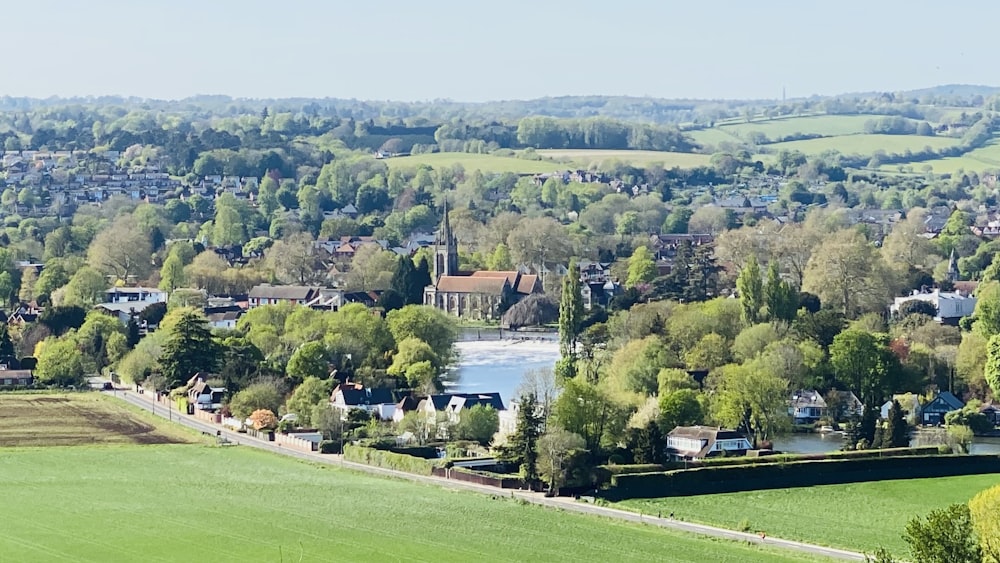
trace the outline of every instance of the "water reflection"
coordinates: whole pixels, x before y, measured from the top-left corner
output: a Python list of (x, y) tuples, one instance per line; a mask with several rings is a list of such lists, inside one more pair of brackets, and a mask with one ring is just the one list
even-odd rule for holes
[[(815, 454), (832, 452), (840, 449), (843, 442), (843, 434), (788, 434), (774, 439), (774, 448), (780, 451), (792, 453)], [(987, 454), (1000, 455), (1000, 438), (984, 438), (976, 437), (973, 442), (970, 453), (975, 454)]]
[(448, 391), (463, 392), (499, 392), (505, 405), (509, 404), (525, 372), (535, 369), (552, 369), (559, 357), (558, 343), (551, 341), (533, 341), (495, 340), (490, 341), (458, 342), (456, 347), (460, 355), (460, 360), (452, 374), (451, 380), (445, 384)]

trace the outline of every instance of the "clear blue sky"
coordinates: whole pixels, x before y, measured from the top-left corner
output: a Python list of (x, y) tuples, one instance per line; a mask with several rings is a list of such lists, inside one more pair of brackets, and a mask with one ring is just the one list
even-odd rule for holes
[(0, 95), (51, 96), (116, 94), (175, 99), (197, 94), (224, 94), (240, 97), (329, 97), (407, 100), (449, 99), (476, 101), (576, 94), (618, 94), (675, 98), (779, 98), (784, 85), (789, 97), (880, 90), (894, 91), (950, 83), (997, 84), (994, 55), (999, 52), (994, 28), (1000, 7), (996, 2), (870, 0), (812, 1), (531, 0), (478, 1), (414, 0), (50, 0), (46, 2), (6, 2), (1, 13), (5, 66)]

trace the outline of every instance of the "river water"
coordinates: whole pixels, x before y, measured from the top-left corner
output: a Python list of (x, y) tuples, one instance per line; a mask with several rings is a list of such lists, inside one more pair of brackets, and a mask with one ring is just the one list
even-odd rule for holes
[[(528, 337), (517, 340), (502, 338), (494, 331), (482, 331), (481, 340), (477, 340), (476, 330), (463, 334), (469, 341), (457, 342), (456, 347), (460, 358), (446, 385), (447, 390), (454, 392), (474, 393), (479, 392), (499, 392), (506, 407), (515, 397), (515, 392), (525, 372), (537, 369), (552, 369), (559, 358), (558, 343), (551, 334)], [(814, 454), (840, 450), (842, 443), (842, 434), (785, 434), (774, 439), (774, 449), (784, 452)], [(1000, 454), (1000, 438), (975, 438), (970, 451), (974, 454)]]

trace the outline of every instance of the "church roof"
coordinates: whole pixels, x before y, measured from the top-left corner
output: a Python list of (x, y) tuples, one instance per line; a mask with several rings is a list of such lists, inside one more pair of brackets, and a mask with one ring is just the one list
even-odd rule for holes
[(505, 288), (509, 288), (510, 285), (506, 277), (488, 277), (471, 275), (473, 276), (441, 276), (437, 283), (436, 289), (441, 292), (464, 293), (475, 293), (494, 294), (498, 295), (504, 292)]

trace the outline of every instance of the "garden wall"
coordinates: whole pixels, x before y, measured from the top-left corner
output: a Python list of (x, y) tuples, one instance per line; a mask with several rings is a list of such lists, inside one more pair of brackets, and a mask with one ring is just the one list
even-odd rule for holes
[(695, 495), (832, 484), (839, 484), (885, 480), (923, 478), (995, 473), (1000, 473), (1000, 456), (937, 455), (791, 462), (766, 464), (702, 467), (694, 469), (649, 473), (612, 475), (611, 486), (600, 495), (612, 500)]
[(301, 451), (309, 452), (316, 451), (317, 443), (307, 440), (284, 434), (276, 433), (274, 439), (275, 443), (281, 446)]

